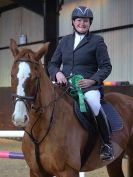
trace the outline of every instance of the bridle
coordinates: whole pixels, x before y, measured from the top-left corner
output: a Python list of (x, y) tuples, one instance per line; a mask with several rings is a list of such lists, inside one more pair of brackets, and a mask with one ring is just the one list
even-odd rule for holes
[[(12, 99), (14, 107), (15, 107), (15, 106), (18, 101), (22, 101), (25, 105), (28, 111), (29, 112), (31, 108), (29, 101), (30, 102), (35, 102), (36, 98), (37, 98), (37, 94), (40, 89), (40, 80), (38, 75), (36, 78), (36, 86), (35, 95), (33, 96), (21, 96), (14, 93), (12, 95)], [(24, 62), (31, 63), (37, 65), (39, 65), (39, 62), (36, 61), (32, 61), (26, 58), (19, 58), (21, 59), (14, 61), (17, 62)]]

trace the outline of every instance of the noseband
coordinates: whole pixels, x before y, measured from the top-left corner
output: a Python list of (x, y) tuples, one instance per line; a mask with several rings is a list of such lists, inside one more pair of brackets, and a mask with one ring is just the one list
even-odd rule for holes
[[(38, 76), (36, 79), (36, 88), (35, 95), (33, 96), (21, 96), (16, 94), (12, 94), (12, 98), (14, 106), (14, 108), (17, 102), (18, 101), (22, 101), (25, 105), (29, 113), (30, 109), (29, 101), (30, 102), (35, 102), (37, 95), (38, 91), (40, 88), (40, 80)], [(21, 59), (14, 61), (17, 62), (23, 62), (30, 63), (34, 64), (39, 65), (39, 62), (35, 61), (28, 60), (27, 58), (19, 58)]]

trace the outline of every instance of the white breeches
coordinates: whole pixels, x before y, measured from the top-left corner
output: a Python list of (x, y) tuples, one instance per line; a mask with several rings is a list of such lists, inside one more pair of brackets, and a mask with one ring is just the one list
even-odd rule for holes
[(84, 97), (85, 95), (85, 99), (89, 105), (91, 109), (95, 116), (97, 116), (101, 107), (100, 99), (101, 97), (99, 90), (91, 90), (87, 92), (85, 92)]

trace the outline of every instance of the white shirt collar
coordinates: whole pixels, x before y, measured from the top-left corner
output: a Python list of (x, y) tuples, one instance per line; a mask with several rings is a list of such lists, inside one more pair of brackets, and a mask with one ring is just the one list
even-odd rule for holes
[(84, 38), (85, 34), (78, 34), (76, 31), (75, 33), (75, 37), (74, 46), (74, 50), (83, 38)]

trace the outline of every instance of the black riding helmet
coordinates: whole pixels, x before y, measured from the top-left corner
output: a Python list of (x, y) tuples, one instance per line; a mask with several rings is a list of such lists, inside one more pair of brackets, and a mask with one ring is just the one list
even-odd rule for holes
[(90, 8), (88, 8), (84, 6), (78, 6), (80, 7), (76, 7), (73, 11), (72, 14), (71, 19), (74, 20), (77, 18), (89, 18), (90, 20), (90, 24), (92, 24), (93, 18), (93, 14)]

